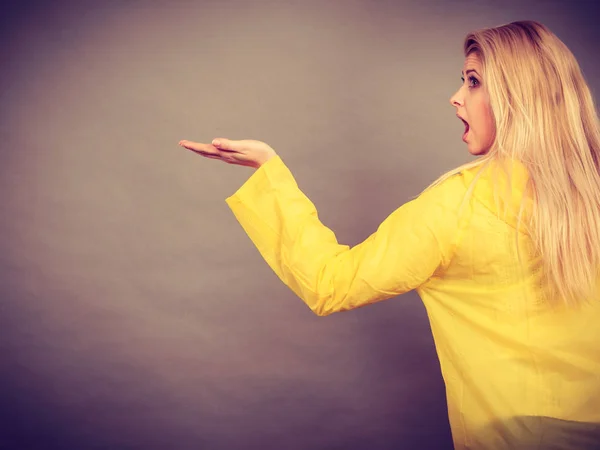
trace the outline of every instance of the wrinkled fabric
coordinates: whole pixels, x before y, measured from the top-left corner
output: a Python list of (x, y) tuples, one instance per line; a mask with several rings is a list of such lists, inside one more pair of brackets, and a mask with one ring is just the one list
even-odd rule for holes
[[(226, 202), (245, 231), (272, 270), (316, 314), (322, 316), (361, 307), (415, 290), (423, 301), (429, 318), (445, 384), (450, 422), (455, 449), (600, 449), (600, 298), (574, 310), (549, 305), (541, 295), (539, 260), (530, 249), (526, 228), (518, 220), (518, 207), (524, 197), (524, 217), (531, 213), (532, 202), (524, 196), (528, 176), (523, 166), (514, 161), (510, 178), (493, 165), (483, 170), (479, 179), (474, 179), (479, 168), (469, 169), (455, 175), (393, 211), (366, 240), (352, 248), (338, 243), (334, 232), (320, 222), (315, 206), (302, 192), (280, 156), (276, 156), (259, 168)], [(498, 176), (499, 185), (510, 189), (511, 196), (497, 208), (492, 176)], [(467, 190), (474, 180), (472, 196), (463, 204)], [(517, 260), (517, 235), (522, 264)]]

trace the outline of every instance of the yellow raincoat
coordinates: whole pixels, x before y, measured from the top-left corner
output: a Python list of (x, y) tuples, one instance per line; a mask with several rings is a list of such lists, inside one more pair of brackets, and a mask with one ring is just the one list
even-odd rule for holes
[(579, 310), (551, 309), (541, 298), (536, 284), (539, 261), (527, 252), (527, 235), (522, 227), (519, 231), (520, 251), (523, 264), (518, 264), (516, 242), (518, 206), (528, 177), (523, 166), (516, 162), (511, 182), (506, 176), (499, 181), (511, 184), (513, 205), (509, 204), (507, 216), (497, 214), (491, 179), (493, 165), (484, 170), (474, 186), (473, 195), (459, 215), (459, 207), (479, 168), (465, 170), (393, 211), (365, 241), (351, 248), (338, 243), (334, 233), (319, 221), (315, 206), (298, 187), (293, 176), (280, 157), (275, 156), (259, 168), (226, 202), (267, 263), (284, 283), (318, 315), (348, 310), (393, 297), (415, 289), (426, 306), (446, 388), (450, 422), (455, 449), (600, 449), (600, 300)]

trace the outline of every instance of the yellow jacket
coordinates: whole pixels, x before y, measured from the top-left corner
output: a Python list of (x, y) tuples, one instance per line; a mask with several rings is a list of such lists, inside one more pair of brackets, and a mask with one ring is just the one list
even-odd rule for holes
[[(393, 211), (366, 240), (352, 248), (338, 243), (334, 233), (320, 222), (314, 205), (297, 186), (295, 179), (280, 157), (276, 156), (259, 168), (226, 202), (267, 263), (284, 283), (318, 315), (348, 310), (393, 297), (415, 289), (426, 306), (446, 388), (450, 424), (456, 449), (518, 449), (522, 448), (583, 449), (600, 448), (600, 300), (579, 310), (551, 309), (540, 298), (534, 274), (539, 261), (527, 252), (527, 233), (519, 229), (520, 253), (524, 264), (518, 264), (516, 249), (517, 218), (513, 205), (509, 204), (510, 215), (500, 217), (494, 201), (491, 176), (494, 166), (484, 170), (473, 191), (473, 195), (459, 215), (459, 207), (478, 168), (463, 171)], [(509, 183), (517, 210), (528, 178), (525, 168), (517, 162), (511, 182), (503, 177), (501, 183)]]

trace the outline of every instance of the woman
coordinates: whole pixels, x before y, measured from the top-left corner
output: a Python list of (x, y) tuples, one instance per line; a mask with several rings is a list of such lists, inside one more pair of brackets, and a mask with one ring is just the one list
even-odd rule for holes
[(183, 141), (179, 144), (205, 156), (258, 169), (227, 203), (270, 267), (318, 316), (348, 310), (417, 290), (427, 310), (446, 387), (450, 424), (456, 449), (507, 449), (528, 448), (587, 449), (600, 447), (600, 127), (592, 96), (573, 55), (555, 35), (538, 22), (522, 21), (469, 33), (464, 42), (463, 84), (450, 100), (465, 127), (464, 141), (477, 159), (445, 174), (418, 197), (395, 210), (368, 239), (352, 248), (338, 244), (334, 233), (319, 221), (314, 205), (298, 188), (291, 173), (271, 147), (259, 141), (217, 139), (212, 145)]

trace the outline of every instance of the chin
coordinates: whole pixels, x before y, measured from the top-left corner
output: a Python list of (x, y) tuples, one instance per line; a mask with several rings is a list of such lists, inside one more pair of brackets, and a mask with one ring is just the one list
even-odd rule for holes
[(469, 153), (475, 156), (478, 156), (486, 154), (488, 150), (487, 148), (476, 147), (468, 146), (468, 149)]

